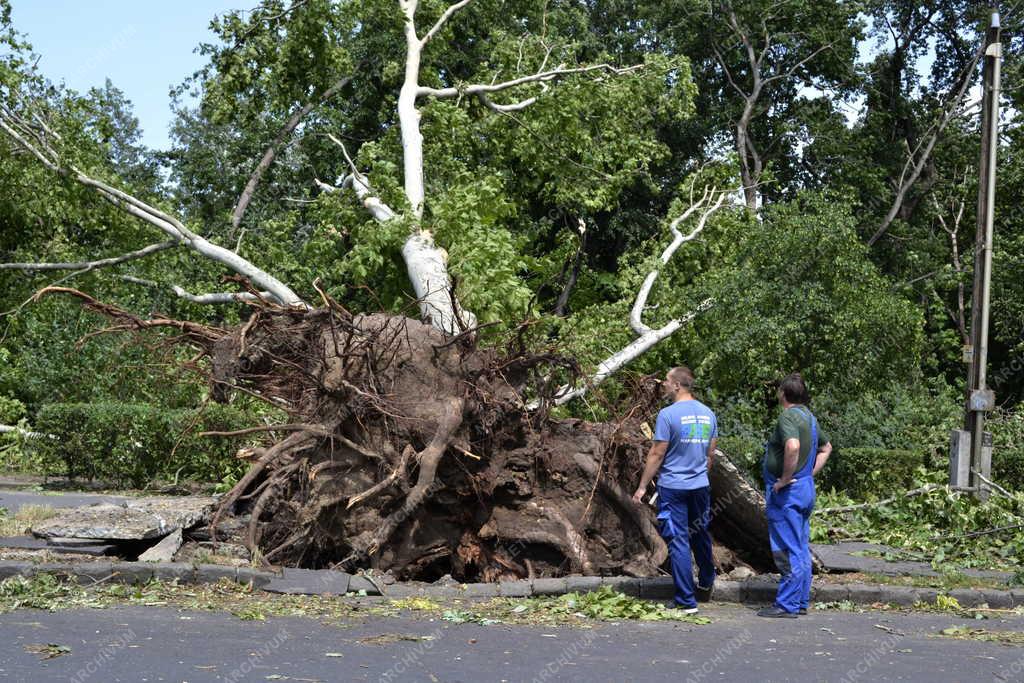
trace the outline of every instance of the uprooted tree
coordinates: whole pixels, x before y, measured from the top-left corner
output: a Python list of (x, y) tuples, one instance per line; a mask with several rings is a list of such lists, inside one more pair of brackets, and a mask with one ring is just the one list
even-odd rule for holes
[[(331, 137), (350, 166), (335, 184), (314, 181), (325, 197), (350, 190), (381, 228), (406, 230), (400, 253), (419, 311), (419, 320), (393, 313), (354, 313), (314, 282), (311, 301), (252, 261), (198, 233), (172, 214), (76, 166), (62, 147), (63, 141), (29, 99), (11, 97), (0, 111), (0, 126), (14, 149), (31, 155), (56, 177), (84, 188), (163, 234), (165, 240), (118, 256), (84, 262), (2, 264), (7, 269), (93, 271), (182, 246), (225, 267), (242, 291), (195, 295), (176, 283), (173, 292), (194, 303), (244, 304), (249, 314), (243, 324), (228, 327), (136, 314), (72, 288), (50, 286), (36, 295), (68, 294), (112, 321), (111, 330), (171, 329), (177, 342), (195, 347), (218, 401), (240, 391), (268, 402), (288, 415), (288, 423), (251, 428), (248, 433), (267, 432), (265, 445), (241, 454), (252, 462), (248, 471), (224, 497), (218, 515), (248, 513), (245, 543), (268, 562), (306, 566), (373, 567), (407, 577), (435, 577), (447, 573), (466, 579), (553, 575), (566, 572), (654, 574), (668, 555), (649, 507), (633, 505), (627, 492), (638, 477), (647, 443), (642, 427), (659, 398), (649, 385), (638, 386), (636, 408), (614, 424), (551, 418), (549, 409), (580, 397), (676, 331), (714, 302), (706, 299), (688, 313), (651, 326), (643, 320), (661, 269), (684, 243), (695, 240), (731, 194), (716, 186), (699, 187), (695, 174), (684, 208), (668, 225), (672, 239), (639, 287), (628, 322), (636, 338), (585, 374), (570, 356), (529, 351), (523, 344), (484, 348), (477, 341), (484, 324), (462, 305), (449, 270), (447, 253), (436, 244), (423, 210), (429, 204), (420, 105), (433, 100), (475, 101), (493, 115), (521, 112), (548, 98), (571, 97), (568, 89), (634, 79), (665, 80), (651, 65), (549, 64), (558, 50), (539, 38), (532, 61), (524, 38), (512, 78), (471, 84), (432, 70), (429, 87), (421, 84), (423, 53), (472, 1), (462, 0), (441, 10), (428, 30), (417, 28), (417, 0), (399, 0), (405, 48), (403, 77), (397, 99), (403, 185), (399, 207), (388, 206), (338, 135)], [(751, 562), (763, 561), (765, 537), (758, 496), (726, 459), (714, 472), (718, 540)], [(282, 141), (315, 106), (299, 107), (261, 158), (232, 211), (232, 226), (238, 229)], [(349, 83), (347, 75), (311, 101), (321, 103)]]

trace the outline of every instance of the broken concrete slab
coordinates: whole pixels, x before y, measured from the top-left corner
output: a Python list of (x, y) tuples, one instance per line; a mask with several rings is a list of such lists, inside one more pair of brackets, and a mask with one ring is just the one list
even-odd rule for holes
[(178, 528), (166, 536), (158, 543), (139, 555), (138, 560), (142, 562), (170, 562), (182, 544), (183, 540), (182, 532), (182, 528)]
[(125, 507), (120, 505), (100, 504), (85, 507), (63, 510), (52, 518), (33, 524), (32, 533), (36, 536), (45, 538), (66, 537), (85, 539), (126, 540), (142, 540), (160, 538), (171, 531), (163, 520), (141, 509)]
[(84, 538), (52, 537), (45, 539), (45, 543), (52, 546), (58, 546), (67, 548), (82, 547), (89, 547), (103, 544), (101, 540)]
[(125, 505), (130, 509), (137, 509), (153, 515), (162, 520), (167, 528), (171, 529), (175, 528), (188, 529), (208, 521), (211, 516), (218, 499), (208, 496), (190, 496), (186, 497), (146, 497), (126, 500)]
[(24, 536), (0, 538), (0, 548), (26, 550), (45, 550), (56, 553), (74, 554), (99, 557), (114, 554), (117, 548), (113, 545), (96, 540), (67, 545), (53, 542), (53, 538), (49, 540)]
[(209, 519), (216, 501), (213, 497), (194, 496), (181, 498), (167, 497), (154, 497), (130, 499), (121, 504), (101, 504), (61, 510), (55, 516), (32, 525), (32, 533), (37, 536), (47, 538), (59, 537), (85, 539), (120, 540), (148, 540), (163, 537), (177, 529), (188, 529)]

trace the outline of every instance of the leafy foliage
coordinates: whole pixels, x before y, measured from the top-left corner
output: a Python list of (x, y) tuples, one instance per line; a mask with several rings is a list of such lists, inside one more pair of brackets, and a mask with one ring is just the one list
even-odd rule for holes
[[(983, 503), (966, 494), (954, 493), (947, 487), (939, 487), (923, 495), (903, 497), (884, 505), (875, 505), (841, 513), (816, 513), (812, 520), (812, 540), (818, 542), (850, 536), (898, 548), (910, 558), (929, 561), (938, 568), (965, 567), (1017, 567), (1020, 555), (1024, 548), (1024, 493), (1017, 493), (1011, 498), (995, 495)], [(844, 494), (819, 492), (817, 507), (819, 511), (830, 507), (848, 505), (854, 501)], [(914, 485), (946, 482), (947, 474), (943, 471), (929, 471), (919, 468)], [(877, 492), (871, 498), (899, 494), (889, 487), (889, 477), (880, 474)]]
[(685, 614), (682, 609), (669, 608), (662, 604), (631, 597), (615, 590), (610, 586), (604, 585), (594, 591), (583, 593), (574, 592), (551, 598), (533, 598), (522, 603), (529, 610), (542, 610), (554, 613), (577, 614), (591, 618), (609, 621), (618, 620), (660, 621), (668, 620), (702, 624), (710, 623), (710, 619), (702, 616)]
[(169, 410), (148, 404), (106, 403), (77, 404), (51, 403), (43, 407), (37, 415), (35, 427), (49, 437), (34, 439), (31, 446), (37, 451), (43, 467), (51, 471), (61, 465), (68, 477), (85, 477), (110, 482), (118, 486), (141, 487), (157, 478), (177, 481), (180, 477), (211, 482), (238, 475), (246, 465), (234, 457), (239, 441), (196, 436), (201, 431), (227, 431), (250, 425), (253, 417), (232, 406), (211, 404), (200, 410)]

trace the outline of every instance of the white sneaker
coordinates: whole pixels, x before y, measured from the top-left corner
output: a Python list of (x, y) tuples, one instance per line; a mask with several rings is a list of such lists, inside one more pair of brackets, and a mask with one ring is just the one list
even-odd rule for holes
[(698, 614), (699, 610), (697, 606), (692, 608), (682, 608), (682, 612), (687, 615), (693, 615)]

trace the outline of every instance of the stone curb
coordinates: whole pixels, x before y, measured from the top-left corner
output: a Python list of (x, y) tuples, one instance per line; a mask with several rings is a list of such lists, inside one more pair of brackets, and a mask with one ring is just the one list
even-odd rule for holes
[[(272, 592), (313, 595), (337, 595), (352, 591), (374, 596), (382, 595), (378, 587), (382, 585), (363, 576), (327, 570), (284, 570), (280, 573), (247, 567), (165, 562), (95, 562), (35, 563), (23, 561), (0, 561), (0, 579), (46, 573), (63, 575), (85, 585), (108, 580), (131, 584), (157, 579), (188, 584), (214, 583), (226, 578)], [(383, 595), (392, 598), (422, 597), (445, 598), (476, 598), (554, 596), (575, 592), (590, 592), (605, 586), (629, 595), (652, 600), (669, 600), (674, 593), (671, 577), (616, 577), (571, 576), (494, 583), (438, 584), (397, 583), (383, 586)], [(852, 583), (815, 585), (812, 590), (812, 602), (849, 602), (859, 605), (887, 604), (906, 607), (922, 602), (934, 604), (938, 595), (944, 594), (956, 599), (965, 609), (985, 605), (991, 608), (1007, 609), (1024, 605), (1024, 590), (958, 589), (943, 591), (932, 588)], [(740, 603), (770, 603), (775, 596), (776, 581), (768, 577), (754, 577), (743, 581), (718, 580), (715, 586), (714, 601)]]

